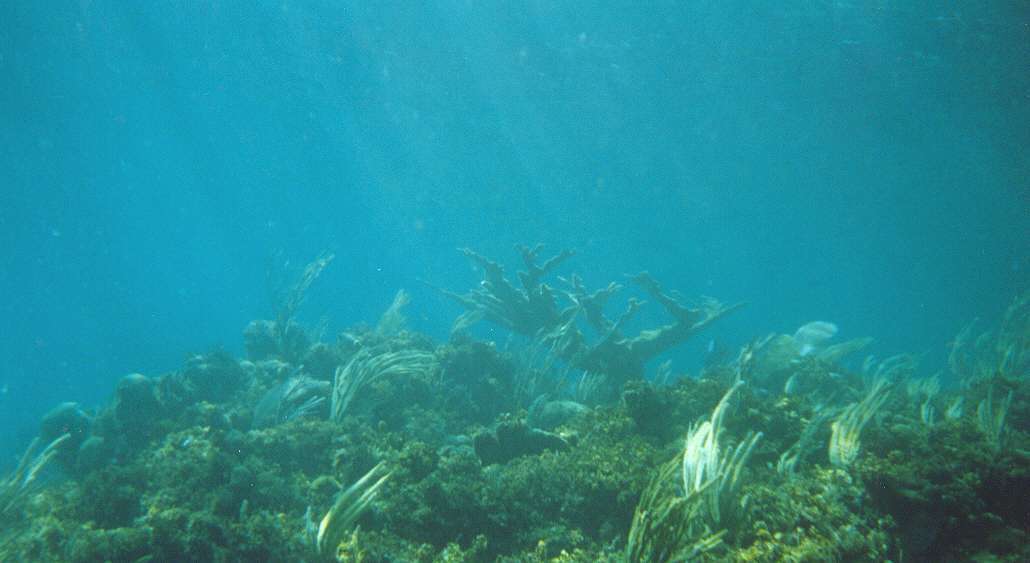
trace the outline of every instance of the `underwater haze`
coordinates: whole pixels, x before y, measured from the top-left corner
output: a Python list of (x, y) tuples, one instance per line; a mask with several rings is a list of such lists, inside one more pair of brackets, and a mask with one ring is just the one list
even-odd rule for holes
[[(482, 290), (484, 256), (504, 264), (509, 280), (525, 266), (514, 247), (544, 243), (539, 259), (574, 250), (545, 280), (558, 289), (575, 272), (589, 290), (623, 284), (606, 311), (614, 321), (633, 295), (646, 303), (619, 327), (635, 333), (670, 322), (659, 294), (625, 276), (647, 270), (667, 294), (695, 306), (706, 296), (741, 306), (687, 342), (646, 358), (628, 380), (662, 378), (664, 360), (686, 380), (721, 362), (730, 366), (742, 346), (770, 334), (790, 335), (810, 321), (832, 322), (835, 341), (872, 337), (875, 341), (839, 365), (857, 372), (865, 355), (914, 354), (924, 377), (940, 372), (944, 388), (960, 386), (948, 359), (960, 331), (977, 317), (990, 327), (1030, 284), (1030, 11), (1022, 2), (679, 2), (220, 2), (20, 2), (0, 5), (0, 425), (0, 471), (12, 470), (48, 411), (66, 400), (99, 414), (127, 373), (156, 378), (214, 350), (245, 358), (244, 329), (253, 319), (277, 319), (283, 292), (317, 256), (334, 256), (302, 296), (295, 318), (312, 336), (325, 318), (325, 342), (359, 324), (374, 326), (400, 289), (410, 293), (406, 326), (438, 343), (451, 342), (454, 319), (484, 301), (457, 301), (441, 291)], [(508, 349), (517, 331), (487, 313), (467, 337)], [(521, 550), (491, 545), (490, 558)]]

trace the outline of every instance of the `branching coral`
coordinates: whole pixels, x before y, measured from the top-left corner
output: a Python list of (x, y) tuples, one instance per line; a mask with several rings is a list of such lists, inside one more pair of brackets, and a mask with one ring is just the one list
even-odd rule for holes
[(714, 410), (710, 419), (694, 425), (688, 433), (682, 459), (682, 475), (683, 489), (688, 496), (695, 493), (701, 494), (705, 500), (705, 506), (701, 513), (712, 526), (725, 525), (723, 515), (734, 506), (732, 500), (740, 485), (740, 474), (762, 433), (749, 432), (735, 448), (725, 450), (720, 441), (723, 430), (723, 420), (733, 394), (743, 383), (736, 383), (723, 397)]
[(690, 494), (678, 495), (671, 492), (669, 486), (680, 466), (680, 460), (676, 459), (663, 466), (644, 491), (635, 512), (625, 551), (625, 559), (630, 562), (660, 562), (689, 560), (721, 546), (725, 531), (712, 533), (697, 530), (697, 522), (704, 505), (701, 495), (711, 482)]
[(918, 358), (910, 354), (897, 354), (878, 361), (875, 356), (867, 356), (863, 362), (861, 370), (864, 382), (870, 386), (874, 386), (877, 382), (896, 383), (903, 381), (911, 382), (915, 377), (918, 366)]
[(401, 289), (396, 294), (391, 304), (388, 308), (381, 316), (375, 328), (375, 333), (382, 337), (387, 337), (396, 336), (404, 330), (406, 325), (406, 320), (402, 310), (410, 303), (410, 296), (405, 290)]
[(996, 451), (1000, 450), (1005, 446), (1006, 432), (1005, 423), (1008, 411), (1013, 399), (1013, 391), (1009, 392), (1005, 399), (996, 406), (993, 399), (993, 387), (990, 387), (986, 398), (979, 403), (977, 410), (977, 426), (984, 435), (989, 445)]
[(297, 311), (304, 300), (307, 292), (313, 282), (320, 276), (322, 272), (334, 259), (334, 253), (324, 253), (307, 265), (298, 280), (287, 290), (278, 304), (276, 323), (277, 329), (282, 335), (287, 330)]
[(285, 286), (273, 297), (276, 310), (276, 317), (274, 321), (253, 321), (245, 331), (246, 345), (251, 359), (265, 359), (269, 357), (276, 357), (296, 364), (309, 345), (307, 335), (293, 319), (304, 300), (308, 289), (332, 261), (335, 255), (329, 253), (324, 253), (307, 265), (297, 280), (291, 285)]
[(556, 306), (553, 289), (541, 282), (542, 278), (574, 253), (568, 249), (538, 265), (535, 260), (541, 248), (539, 245), (533, 249), (523, 246), (518, 247), (527, 271), (518, 273), (522, 288), (517, 288), (506, 279), (501, 265), (467, 248), (460, 250), (464, 255), (472, 260), (483, 269), (484, 279), (480, 286), (463, 295), (444, 290), (445, 294), (455, 299), (470, 312), (502, 325), (517, 333), (532, 337), (542, 330), (556, 328), (564, 324), (563, 319), (573, 312), (570, 308), (560, 312)]
[(799, 463), (805, 456), (816, 434), (827, 420), (832, 416), (832, 410), (824, 409), (815, 413), (815, 415), (805, 426), (797, 442), (792, 445), (780, 455), (776, 468), (778, 473), (788, 478), (794, 478)]
[[(455, 326), (463, 327), (481, 318), (486, 318), (522, 335), (545, 339), (560, 357), (578, 369), (625, 378), (641, 377), (645, 362), (682, 342), (742, 305), (724, 305), (713, 299), (705, 299), (697, 309), (686, 306), (679, 299), (664, 291), (660, 284), (645, 272), (631, 277), (639, 286), (666, 309), (676, 322), (627, 337), (621, 331), (643, 303), (631, 297), (625, 310), (615, 321), (605, 316), (604, 307), (608, 301), (622, 286), (613, 282), (604, 288), (590, 293), (577, 275), (565, 281), (569, 287), (563, 294), (572, 304), (560, 309), (556, 301), (556, 291), (541, 280), (574, 253), (568, 249), (539, 264), (538, 256), (542, 246), (533, 247), (517, 246), (527, 270), (518, 273), (521, 287), (517, 287), (506, 279), (501, 265), (469, 249), (462, 249), (463, 253), (483, 269), (484, 279), (480, 286), (464, 294), (443, 291), (467, 310)], [(590, 344), (575, 322), (581, 312), (599, 338)]]
[(0, 482), (0, 517), (6, 517), (14, 513), (33, 489), (41, 472), (57, 455), (62, 444), (71, 438), (71, 435), (66, 433), (55, 439), (47, 445), (37, 455), (36, 451), (40, 445), (40, 441), (37, 437), (25, 451), (14, 471)]
[(829, 459), (834, 466), (845, 468), (855, 461), (860, 451), (861, 445), (860, 439), (862, 431), (867, 423), (871, 420), (886, 401), (890, 392), (890, 386), (885, 379), (879, 379), (864, 399), (847, 407), (839, 417), (832, 423), (832, 432), (829, 444)]
[[(679, 458), (662, 467), (643, 494), (637, 508), (627, 542), (626, 556), (629, 561), (679, 561), (692, 559), (721, 545), (735, 508), (741, 505), (735, 496), (741, 484), (740, 474), (762, 434), (751, 432), (734, 448), (724, 450), (720, 442), (723, 431), (723, 421), (733, 395), (743, 383), (737, 383), (727, 391), (714, 410), (710, 419), (694, 425), (688, 433), (684, 450)], [(678, 469), (682, 488), (678, 493), (669, 485)]]
[(367, 510), (385, 482), (390, 477), (390, 473), (383, 474), (383, 464), (379, 463), (352, 485), (338, 494), (332, 506), (316, 527), (309, 508), (305, 518), (308, 541), (322, 558), (336, 558), (338, 548), (352, 530), (359, 517)]
[(354, 355), (347, 364), (338, 368), (335, 373), (330, 412), (332, 420), (341, 421), (360, 390), (373, 381), (384, 376), (406, 376), (424, 372), (435, 368), (436, 364), (435, 357), (430, 353), (414, 350), (403, 350), (394, 352), (363, 349)]
[(966, 326), (955, 338), (949, 358), (950, 370), (961, 379), (963, 387), (969, 388), (980, 382), (989, 381), (997, 377), (1006, 377), (1012, 379), (1018, 379), (1030, 376), (1030, 292), (1026, 292), (1015, 299), (1007, 309), (997, 330), (984, 332), (980, 334), (975, 333), (975, 321)]

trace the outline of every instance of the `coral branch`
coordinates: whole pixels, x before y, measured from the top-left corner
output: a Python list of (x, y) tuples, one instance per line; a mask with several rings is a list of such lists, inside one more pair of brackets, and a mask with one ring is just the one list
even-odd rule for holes
[[(588, 291), (579, 276), (573, 275), (567, 280), (561, 278), (569, 287), (563, 294), (572, 304), (566, 308), (559, 310), (551, 287), (541, 281), (544, 277), (575, 253), (567, 249), (539, 264), (538, 258), (542, 245), (533, 247), (517, 246), (527, 271), (518, 272), (522, 288), (517, 288), (506, 279), (501, 265), (467, 248), (460, 251), (483, 269), (484, 279), (479, 286), (464, 294), (443, 291), (469, 311), (460, 319), (463, 327), (477, 316), (488, 319), (522, 335), (543, 338), (551, 342), (562, 358), (574, 366), (592, 372), (605, 373), (626, 379), (642, 376), (644, 367), (649, 360), (684, 341), (742, 305), (725, 306), (714, 299), (705, 299), (699, 309), (683, 305), (678, 298), (664, 292), (660, 284), (645, 272), (632, 277), (638, 284), (664, 307), (676, 321), (672, 324), (641, 332), (632, 338), (624, 337), (622, 329), (644, 303), (634, 298), (629, 299), (626, 310), (614, 321), (605, 316), (604, 309), (608, 301), (622, 286), (614, 282), (603, 288), (592, 292)], [(600, 339), (589, 345), (575, 322), (580, 311)]]
[(480, 266), (484, 272), (484, 279), (480, 286), (463, 295), (444, 290), (444, 293), (467, 309), (481, 311), (485, 317), (520, 334), (532, 336), (543, 330), (553, 328), (561, 323), (561, 315), (557, 309), (551, 287), (539, 282), (540, 278), (554, 268), (562, 261), (572, 255), (572, 251), (567, 250), (546, 261), (542, 266), (536, 265), (535, 258), (541, 247), (539, 245), (533, 249), (519, 247), (528, 271), (518, 273), (523, 289), (518, 289), (505, 278), (502, 266), (468, 248), (461, 249), (462, 253)]
[(712, 298), (705, 298), (699, 308), (693, 309), (684, 305), (677, 299), (663, 292), (660, 284), (645, 271), (633, 277), (633, 280), (662, 305), (671, 316), (677, 320), (675, 324), (663, 326), (657, 329), (642, 332), (626, 344), (633, 354), (646, 358), (651, 358), (681, 343), (728, 314), (742, 307), (743, 303), (725, 305)]

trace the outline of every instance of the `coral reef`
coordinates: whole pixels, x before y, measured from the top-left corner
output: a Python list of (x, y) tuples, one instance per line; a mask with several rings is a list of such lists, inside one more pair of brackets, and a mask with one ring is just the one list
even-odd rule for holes
[[(1017, 300), (999, 328), (952, 357), (963, 385), (947, 386), (939, 377), (920, 377), (913, 357), (900, 355), (852, 369), (842, 360), (869, 342), (865, 339), (831, 344), (835, 326), (822, 322), (751, 342), (731, 362), (709, 364), (699, 376), (643, 378), (643, 364), (734, 309), (711, 302), (689, 309), (644, 274), (635, 280), (675, 318), (673, 324), (625, 337), (624, 322), (641, 304), (631, 300), (623, 316), (609, 321), (601, 310), (618, 285), (591, 293), (573, 276), (562, 293), (570, 305), (560, 310), (557, 293), (541, 280), (573, 254), (567, 251), (538, 264), (538, 249), (521, 248), (525, 267), (519, 289), (505, 280), (500, 265), (466, 250), (487, 274), (482, 286), (454, 297), (467, 308), (450, 343), (438, 344), (405, 328), (402, 310), (409, 297), (401, 292), (374, 328), (354, 327), (327, 343), (307, 332), (293, 319), (305, 292), (332, 257), (323, 256), (305, 270), (274, 321), (256, 321), (246, 328), (247, 360), (217, 350), (190, 357), (178, 371), (153, 377), (131, 374), (120, 380), (109, 403), (91, 411), (69, 402), (44, 418), (39, 437), (0, 486), (0, 560), (9, 561), (880, 561), (1030, 560), (1030, 434), (1030, 381), (1022, 366), (1027, 334), (1025, 299)], [(479, 316), (533, 338), (522, 351), (476, 340), (462, 328)], [(589, 344), (578, 322), (597, 329), (598, 338)]]

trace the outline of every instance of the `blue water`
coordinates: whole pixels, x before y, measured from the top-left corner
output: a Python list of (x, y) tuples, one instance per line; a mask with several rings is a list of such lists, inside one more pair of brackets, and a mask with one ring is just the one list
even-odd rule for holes
[[(875, 336), (874, 353), (923, 352), (927, 374), (943, 367), (949, 339), (973, 317), (995, 318), (1030, 279), (1030, 15), (1020, 2), (692, 2), (354, 3), (332, 2), (8, 2), (0, 6), (0, 353), (0, 449), (4, 462), (34, 434), (40, 415), (60, 401), (105, 402), (117, 378), (134, 371), (154, 375), (177, 369), (187, 355), (219, 346), (240, 353), (242, 328), (249, 320), (272, 316), (266, 272), (299, 267), (325, 250), (337, 258), (313, 287), (299, 317), (310, 324), (328, 316), (332, 331), (375, 319), (401, 287), (413, 293), (413, 326), (443, 340), (458, 309), (425, 283), (462, 291), (480, 279), (455, 249), (465, 245), (518, 266), (512, 244), (538, 242), (579, 251), (560, 273), (580, 272), (592, 288), (647, 268), (670, 289), (750, 304), (707, 335), (733, 346), (816, 319), (836, 321), (843, 337)], [(704, 350), (701, 341), (676, 350), (673, 360), (684, 370), (694, 370)], [(663, 313), (656, 305), (641, 312), (640, 325), (653, 326)]]

